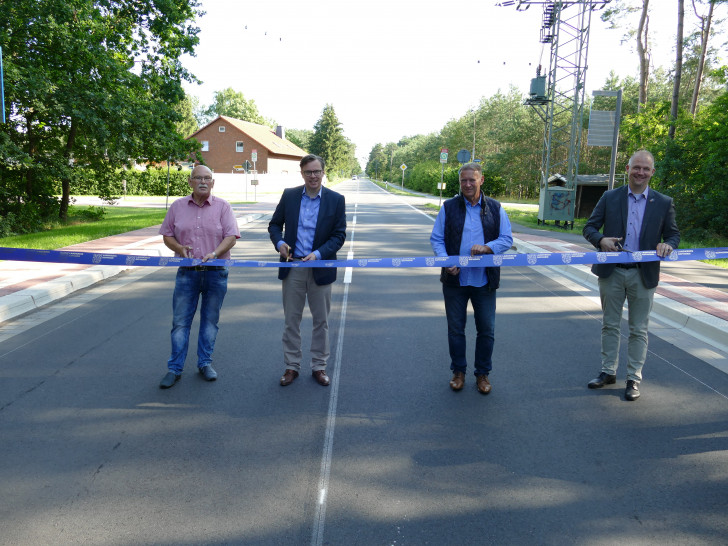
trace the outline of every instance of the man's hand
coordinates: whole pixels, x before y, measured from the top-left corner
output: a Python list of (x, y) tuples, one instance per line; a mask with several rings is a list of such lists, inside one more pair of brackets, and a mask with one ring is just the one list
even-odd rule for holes
[(459, 274), (460, 268), (456, 266), (453, 266), (446, 268), (446, 270), (450, 275), (455, 275)]
[(308, 261), (317, 260), (316, 254), (313, 252), (308, 255), (302, 258), (302, 261)]
[(669, 244), (665, 243), (659, 243), (656, 248), (656, 252), (659, 257), (664, 257), (662, 258), (669, 256), (673, 250), (673, 249)]
[(476, 245), (478, 244), (471, 246), (471, 256), (490, 254), (494, 254), (492, 250), (489, 246), (485, 245)]
[(192, 258), (191, 251), (194, 249), (190, 246), (181, 246), (181, 248), (180, 253), (183, 258)]
[(288, 262), (286, 261), (291, 261), (290, 251), (290, 247), (288, 244), (284, 243), (280, 246), (279, 252), (282, 260)]
[(602, 252), (617, 252), (622, 250), (622, 247), (620, 243), (624, 238), (610, 237), (603, 237), (599, 242), (599, 246)]

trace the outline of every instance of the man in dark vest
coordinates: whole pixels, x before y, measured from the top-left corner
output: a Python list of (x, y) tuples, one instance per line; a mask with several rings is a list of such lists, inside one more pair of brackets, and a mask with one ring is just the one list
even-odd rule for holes
[[(488, 376), (492, 368), (492, 359), (496, 305), (496, 290), (499, 286), (500, 267), (454, 267), (442, 268), (441, 276), (448, 328), (448, 339), (453, 375), (449, 386), (456, 391), (462, 390), (467, 366), (465, 330), (468, 300), (472, 303), (477, 333), (475, 352), (474, 370), (478, 392), (489, 395), (491, 388)], [(483, 181), (482, 168), (479, 163), (469, 163), (462, 166), (459, 172), (460, 193), (445, 202), (438, 215), (430, 237), (431, 246), (437, 256), (471, 256), (485, 254), (502, 254), (512, 247), (511, 225), (506, 212), (497, 201), (482, 194), (481, 189)]]

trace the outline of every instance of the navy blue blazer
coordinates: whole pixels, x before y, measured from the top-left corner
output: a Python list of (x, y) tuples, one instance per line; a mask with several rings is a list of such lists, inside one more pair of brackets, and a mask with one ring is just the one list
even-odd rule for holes
[[(346, 236), (346, 224), (345, 201), (344, 196), (323, 186), (321, 192), (321, 199), (313, 243), (313, 249), (320, 252), (322, 260), (336, 260), (336, 253), (343, 246)], [(302, 185), (292, 188), (285, 189), (268, 226), (268, 231), (274, 248), (281, 239), (293, 250), (296, 244), (301, 201), (304, 189)], [(313, 268), (314, 279), (317, 285), (324, 285), (333, 283), (336, 279), (336, 268)], [(278, 278), (283, 279), (288, 275), (290, 268), (279, 268)]]
[[(626, 238), (628, 210), (628, 185), (607, 191), (602, 195), (583, 230), (584, 237), (600, 251), (599, 242), (603, 237)], [(654, 250), (661, 241), (676, 249), (680, 241), (680, 234), (676, 223), (674, 203), (672, 198), (649, 188), (648, 196), (639, 237), (639, 250)], [(639, 268), (644, 285), (647, 289), (656, 287), (659, 281), (660, 261), (642, 262)], [(611, 275), (617, 264), (594, 264), (590, 270), (600, 278), (605, 278)], [(602, 232), (598, 231), (603, 227)]]

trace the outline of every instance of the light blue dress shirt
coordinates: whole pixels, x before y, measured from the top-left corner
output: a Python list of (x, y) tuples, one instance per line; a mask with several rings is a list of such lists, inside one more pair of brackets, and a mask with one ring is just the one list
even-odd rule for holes
[(648, 199), (649, 188), (648, 186), (642, 194), (634, 194), (631, 189), (628, 189), (628, 214), (626, 234), (623, 248), (632, 252), (640, 250), (639, 245), (639, 239), (647, 201)]

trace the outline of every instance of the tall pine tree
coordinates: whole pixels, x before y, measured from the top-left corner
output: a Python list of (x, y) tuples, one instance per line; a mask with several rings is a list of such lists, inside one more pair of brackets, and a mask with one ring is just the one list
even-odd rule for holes
[(326, 169), (329, 177), (342, 176), (349, 173), (350, 167), (347, 155), (351, 154), (349, 144), (343, 134), (343, 130), (332, 105), (328, 104), (324, 107), (320, 118), (314, 126), (314, 133), (309, 143), (309, 149), (311, 153), (321, 156), (326, 161)]

